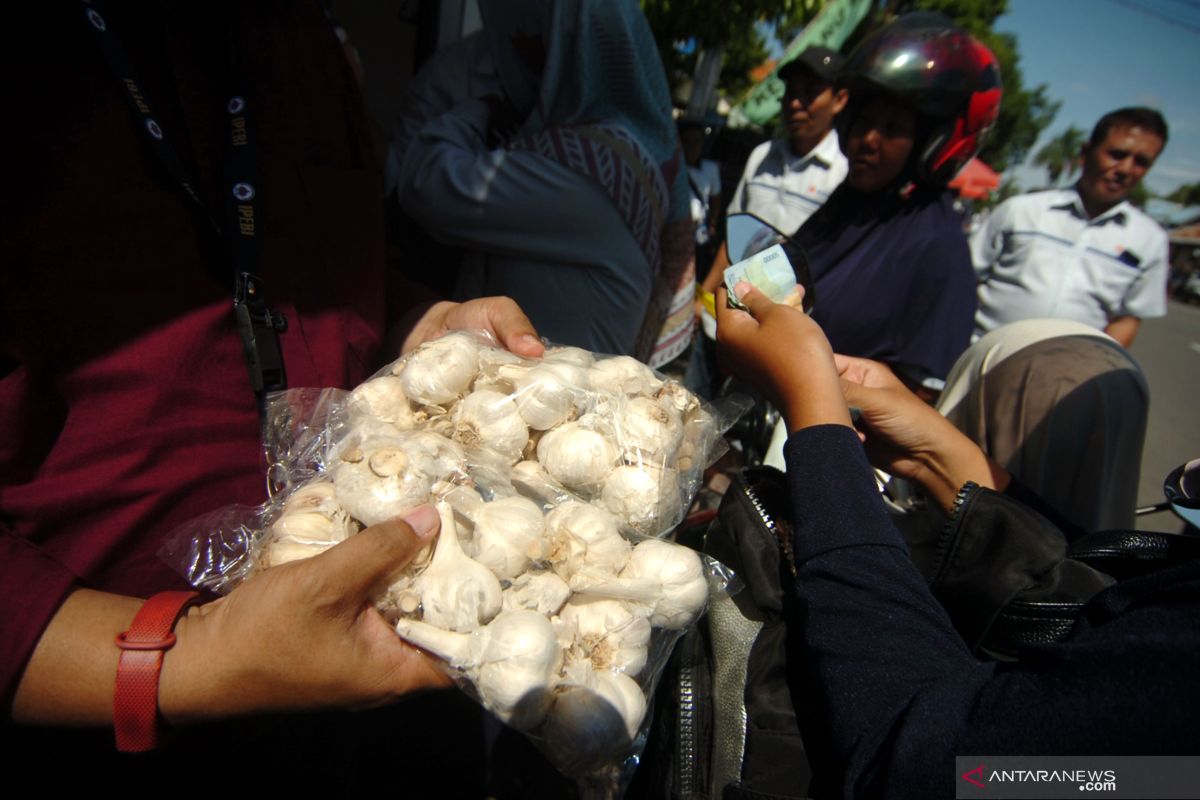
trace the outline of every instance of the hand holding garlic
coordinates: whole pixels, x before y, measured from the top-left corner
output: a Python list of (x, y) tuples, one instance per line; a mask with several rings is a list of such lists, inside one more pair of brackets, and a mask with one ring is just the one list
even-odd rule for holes
[(480, 702), (510, 724), (530, 733), (564, 770), (577, 776), (626, 756), (642, 724), (649, 692), (673, 639), (702, 612), (714, 580), (713, 567), (687, 548), (659, 539), (680, 521), (719, 440), (718, 420), (689, 391), (628, 357), (599, 357), (578, 348), (551, 347), (541, 361), (525, 359), (468, 333), (454, 332), (420, 346), (347, 395), (325, 425), (322, 461), (293, 469), (297, 484), (266, 509), (257, 565), (267, 568), (329, 549), (364, 526), (381, 524), (427, 503), (438, 503), (439, 537), (374, 595), (376, 604), (403, 638), (443, 658)]

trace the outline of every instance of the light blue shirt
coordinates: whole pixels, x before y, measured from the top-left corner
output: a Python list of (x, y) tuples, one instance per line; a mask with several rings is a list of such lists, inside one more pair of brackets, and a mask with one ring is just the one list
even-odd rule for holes
[(1088, 218), (1076, 189), (1037, 192), (1013, 198), (1000, 205), (970, 239), (972, 258), (979, 281), (979, 307), (976, 317), (976, 336), (1017, 320), (1033, 318), (1072, 319), (1102, 330), (1117, 317), (1154, 318), (1166, 315), (1166, 293), (1168, 237), (1158, 224), (1126, 201), (1093, 219)]

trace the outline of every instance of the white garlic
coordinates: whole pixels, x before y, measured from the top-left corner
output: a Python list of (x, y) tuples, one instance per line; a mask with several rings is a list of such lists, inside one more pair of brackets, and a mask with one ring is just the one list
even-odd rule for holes
[(452, 511), (447, 503), (437, 503), (442, 525), (429, 566), (411, 583), (419, 597), (424, 621), (444, 630), (461, 631), (474, 630), (489, 621), (501, 610), (501, 585), (491, 570), (468, 557), (462, 549)]
[(553, 700), (553, 689), (562, 661), (562, 651), (557, 642), (553, 627), (547, 618), (534, 610), (504, 611), (486, 626), (468, 634), (449, 632), (427, 624), (404, 619), (397, 622), (396, 630), (404, 639), (445, 659), (453, 666), (463, 670), (471, 680), (483, 704), (511, 726), (525, 731), (540, 723)]
[(545, 519), (546, 533), (549, 549), (547, 556), (553, 570), (568, 583), (575, 576), (582, 573), (596, 580), (603, 580), (616, 575), (627, 564), (631, 549), (630, 543), (620, 534), (616, 518), (608, 512), (584, 502), (571, 500), (559, 505), (548, 512)]
[(590, 384), (593, 390), (626, 395), (652, 395), (662, 387), (663, 383), (648, 366), (630, 356), (614, 356), (599, 360), (590, 368), (589, 375)]
[(538, 443), (537, 452), (538, 460), (549, 474), (568, 488), (586, 492), (594, 491), (611, 472), (617, 461), (618, 453), (614, 444), (601, 432), (587, 428), (578, 422), (571, 422), (546, 432)]
[(502, 369), (501, 373), (511, 381), (516, 391), (516, 403), (520, 413), (530, 427), (536, 430), (548, 430), (576, 416), (579, 409), (585, 405), (588, 386), (588, 372), (585, 368), (563, 361), (544, 361), (532, 367), (515, 366)]
[(620, 760), (629, 750), (638, 733), (647, 709), (646, 698), (640, 686), (625, 673), (593, 670), (585, 663), (567, 668), (568, 675), (555, 694), (554, 703), (538, 733), (555, 765), (567, 774), (583, 774), (613, 760)]
[(554, 346), (546, 349), (543, 356), (543, 361), (549, 361), (565, 363), (585, 368), (590, 367), (595, 362), (595, 358), (590, 351), (575, 346)]
[(540, 554), (544, 517), (539, 505), (521, 495), (497, 498), (468, 512), (474, 526), (472, 553), (475, 560), (487, 567), (500, 579), (513, 579), (527, 570), (531, 562), (531, 554)]
[(641, 466), (623, 465), (613, 470), (606, 480), (601, 493), (601, 504), (626, 524), (647, 535), (657, 535), (669, 530), (677, 524), (684, 510), (679, 497), (678, 474), (673, 468), (660, 468), (648, 465)]
[(622, 599), (642, 605), (647, 612), (650, 624), (654, 627), (674, 630), (684, 628), (697, 618), (703, 609), (708, 595), (708, 581), (703, 563), (697, 554), (688, 547), (657, 539), (645, 539), (634, 547), (627, 564), (616, 579), (604, 581), (593, 580), (587, 575), (577, 575), (567, 580), (571, 589), (582, 594)]
[(417, 402), (429, 405), (441, 405), (449, 403), (466, 393), (478, 372), (480, 345), (469, 333), (451, 333), (421, 345), (398, 364), (399, 374), (406, 396)]
[(615, 599), (582, 595), (575, 595), (558, 612), (560, 642), (572, 652), (588, 659), (596, 670), (610, 669), (635, 675), (646, 665), (651, 631), (651, 626), (645, 615), (644, 607), (630, 605)]
[(648, 397), (637, 396), (623, 403), (618, 418), (617, 433), (622, 449), (622, 454), (627, 462), (660, 466), (672, 464), (684, 434), (684, 429), (679, 412), (671, 404), (662, 404)]
[(393, 436), (348, 437), (340, 444), (329, 471), (334, 483), (337, 500), (353, 517), (368, 526), (394, 518), (429, 500), (435, 484), (461, 475), (465, 468), (465, 455), (459, 445), (437, 434), (426, 431), (412, 431)]
[(566, 602), (570, 594), (570, 590), (565, 581), (553, 572), (527, 572), (516, 577), (510, 586), (504, 590), (502, 598), (502, 609), (506, 611), (524, 609), (533, 610), (546, 616), (556, 615)]
[(383, 375), (361, 384), (352, 391), (346, 403), (352, 417), (361, 417), (385, 422), (399, 430), (409, 430), (419, 427), (427, 417), (427, 413), (414, 409), (405, 394), (402, 381), (394, 375)]
[(489, 389), (470, 393), (455, 407), (453, 439), (471, 447), (482, 447), (492, 449), (506, 458), (512, 463), (518, 460), (529, 438), (529, 430), (511, 397)]
[(511, 483), (524, 496), (531, 498), (546, 507), (551, 507), (572, 498), (570, 493), (547, 473), (540, 463), (534, 460), (527, 460), (518, 463), (511, 468)]

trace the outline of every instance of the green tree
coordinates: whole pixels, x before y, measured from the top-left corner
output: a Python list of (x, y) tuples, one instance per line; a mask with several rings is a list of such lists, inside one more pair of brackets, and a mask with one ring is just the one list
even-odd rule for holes
[(1085, 132), (1072, 125), (1048, 141), (1034, 156), (1034, 163), (1047, 169), (1051, 185), (1057, 186), (1061, 177), (1065, 176), (1068, 182), (1079, 168), (1080, 150), (1085, 141)]
[(1045, 83), (1031, 88), (1025, 86), (1015, 35), (993, 31), (994, 22), (1007, 10), (1007, 0), (889, 0), (887, 14), (922, 10), (942, 13), (976, 37), (992, 51), (1000, 65), (1003, 93), (999, 117), (978, 157), (1000, 173), (1011, 165), (1022, 162), (1042, 131), (1051, 123), (1061, 104), (1049, 98)]
[(1190, 184), (1186, 184), (1179, 186), (1176, 190), (1165, 196), (1166, 199), (1184, 206), (1200, 205), (1200, 182)]
[[(750, 71), (764, 62), (770, 54), (763, 31), (771, 25), (783, 36), (789, 35), (814, 18), (824, 5), (826, 0), (727, 0), (719, 4), (709, 0), (639, 0), (652, 31), (672, 89), (691, 77), (695, 64), (696, 54), (701, 48), (724, 47), (724, 58), (719, 86), (729, 96), (740, 94), (751, 85)], [(685, 52), (678, 45), (685, 42), (694, 42), (696, 46), (691, 52)]]

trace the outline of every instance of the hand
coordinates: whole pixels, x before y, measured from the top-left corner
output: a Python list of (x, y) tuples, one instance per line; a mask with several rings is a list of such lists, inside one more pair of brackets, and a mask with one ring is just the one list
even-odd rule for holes
[(977, 446), (927, 403), (907, 389), (895, 374), (884, 364), (866, 359), (834, 355), (846, 403), (861, 410), (861, 434), (869, 461), (875, 466), (918, 483), (946, 507), (952, 503), (959, 487), (969, 479), (989, 488), (1002, 488), (1007, 482), (1007, 473), (991, 463)]
[(723, 287), (717, 289), (716, 304), (718, 356), (724, 369), (758, 387), (785, 417), (789, 432), (817, 424), (850, 424), (850, 418), (839, 387), (831, 349), (820, 327), (798, 309), (773, 302), (748, 284), (740, 283), (737, 288), (740, 300), (750, 309), (749, 313), (728, 307), (726, 291)]
[(438, 517), (434, 508), (425, 505), (402, 518), (373, 526), (314, 558), (284, 564), (251, 578), (227, 596), (193, 609), (176, 625), (177, 645), (167, 652), (160, 683), (160, 709), (168, 722), (179, 723), (265, 712), (327, 708), (357, 708), (381, 705), (417, 689), (450, 685), (450, 679), (429, 657), (403, 642), (373, 606), (372, 600), (438, 531)]
[(401, 352), (407, 352), (422, 343), (438, 337), (451, 330), (481, 330), (492, 334), (501, 345), (519, 355), (533, 358), (540, 357), (545, 349), (532, 324), (516, 302), (506, 297), (487, 297), (460, 303), (441, 301), (431, 305), (417, 321), (403, 341)]

